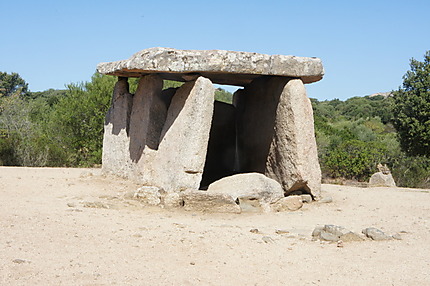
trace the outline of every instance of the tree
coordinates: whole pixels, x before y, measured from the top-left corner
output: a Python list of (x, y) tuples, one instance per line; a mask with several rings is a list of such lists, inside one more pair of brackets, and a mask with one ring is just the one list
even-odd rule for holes
[(22, 95), (26, 95), (29, 93), (28, 90), (28, 84), (22, 79), (18, 73), (13, 73), (9, 74), (5, 72), (0, 72), (0, 98), (3, 97), (13, 96), (14, 95), (18, 96)]
[(116, 82), (116, 77), (106, 76), (96, 73), (92, 77), (90, 82), (74, 84), (69, 84), (65, 96), (60, 97), (58, 102), (55, 106), (48, 120), (47, 129), (48, 137), (64, 150), (63, 151), (67, 158), (65, 164), (69, 166), (91, 166), (101, 163), (104, 119), (110, 104), (113, 88)]
[(424, 57), (424, 61), (421, 62), (412, 58), (410, 61), (410, 70), (403, 76), (403, 87), (394, 92), (394, 103), (393, 107), (394, 119), (393, 123), (398, 133), (401, 145), (404, 151), (411, 155), (421, 155), (430, 157), (430, 51), (427, 51)]

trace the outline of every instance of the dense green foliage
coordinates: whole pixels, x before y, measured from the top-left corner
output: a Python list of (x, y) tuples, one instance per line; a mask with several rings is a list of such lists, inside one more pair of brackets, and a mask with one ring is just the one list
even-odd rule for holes
[(44, 166), (89, 166), (100, 163), (103, 132), (103, 125), (104, 117), (109, 107), (112, 90), (116, 79), (95, 74), (90, 82), (86, 83), (68, 85), (66, 90), (57, 91), (51, 90), (40, 93), (32, 93), (26, 97), (17, 97), (2, 99), (3, 110), (0, 116), (0, 130), (3, 130), (3, 137), (0, 141), (0, 163), (7, 165)]
[(430, 158), (408, 156), (401, 150), (396, 131), (391, 123), (394, 117), (393, 110), (394, 99), (390, 97), (377, 96), (371, 97), (367, 96), (351, 98), (345, 101), (335, 100), (320, 102), (316, 100), (312, 100), (314, 110), (315, 130), (321, 167), (324, 178), (341, 178), (367, 181), (372, 173), (377, 172), (377, 163), (387, 164), (390, 168), (396, 181), (399, 186), (420, 187), (430, 187)]
[[(68, 85), (66, 90), (49, 90), (42, 92), (19, 92), (19, 88), (12, 94), (0, 98), (0, 165), (41, 166), (93, 166), (101, 163), (101, 158), (104, 118), (109, 107), (113, 88), (117, 78), (95, 74), (89, 82)], [(311, 100), (314, 109), (315, 127), (320, 162), (324, 178), (340, 178), (367, 181), (370, 175), (377, 171), (376, 164), (381, 163), (389, 166), (398, 185), (413, 187), (430, 187), (430, 159), (423, 156), (415, 157), (403, 152), (395, 129), (392, 124), (394, 116), (392, 109), (396, 102), (393, 97), (374, 96), (376, 97), (356, 97), (343, 101), (337, 100), (325, 101)], [(232, 94), (218, 87), (215, 94), (216, 100), (232, 103)], [(164, 81), (164, 88), (177, 88), (183, 84), (178, 82)], [(134, 93), (137, 87), (138, 79), (130, 79), (130, 92)], [(26, 86), (25, 80), (20, 86)]]
[(0, 99), (1, 97), (16, 96), (24, 96), (28, 94), (28, 85), (17, 73), (13, 73), (9, 74), (5, 72), (0, 72)]
[(399, 135), (401, 146), (408, 154), (415, 155), (422, 155), (430, 158), (430, 51), (426, 51), (423, 63), (412, 58), (410, 62), (410, 70), (404, 76), (403, 87), (394, 92), (394, 125)]

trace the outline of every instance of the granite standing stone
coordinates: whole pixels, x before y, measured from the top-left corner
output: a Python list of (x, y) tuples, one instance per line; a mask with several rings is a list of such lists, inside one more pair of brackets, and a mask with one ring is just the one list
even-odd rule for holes
[(237, 110), (237, 129), (238, 163), (240, 172), (259, 172), (279, 182), (283, 187), (286, 195), (299, 191), (318, 197), (320, 193), (321, 175), (314, 132), (312, 107), (303, 84), (300, 79), (293, 79), (278, 77), (263, 77), (254, 81), (243, 90), (236, 92), (233, 99)]
[(188, 82), (178, 89), (171, 102), (168, 111), (165, 123), (160, 136), (160, 143), (156, 152), (149, 153), (143, 164), (149, 165), (149, 168), (139, 168), (144, 171), (140, 174), (144, 184), (157, 186), (162, 188), (167, 192), (178, 192), (185, 189), (198, 189), (202, 178), (206, 156), (210, 129), (212, 120), (214, 99), (214, 88), (210, 80), (200, 77), (194, 81)]
[(115, 85), (110, 109), (107, 113), (105, 121), (103, 143), (102, 166), (103, 172), (117, 175), (123, 177), (128, 177), (132, 169), (132, 163), (129, 152), (129, 147), (130, 141), (129, 132), (130, 116), (132, 111), (133, 95), (129, 93), (129, 85), (127, 79), (120, 77)]

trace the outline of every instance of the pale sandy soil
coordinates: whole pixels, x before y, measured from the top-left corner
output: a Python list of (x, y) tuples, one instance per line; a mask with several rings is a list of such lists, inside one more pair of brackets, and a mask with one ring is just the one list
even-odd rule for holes
[[(295, 212), (267, 214), (201, 214), (141, 207), (136, 203), (114, 198), (138, 187), (133, 184), (100, 176), (100, 170), (33, 168), (13, 168), (1, 167), (0, 172), (0, 285), (430, 285), (430, 191), (396, 188), (362, 188), (323, 184), (323, 195), (333, 197), (333, 202), (328, 204), (312, 203)], [(318, 225), (338, 224), (359, 233), (365, 227), (377, 227), (389, 234), (400, 232), (403, 240), (350, 242), (339, 248), (336, 243), (322, 243), (311, 239), (312, 230)], [(285, 234), (275, 234), (276, 229), (290, 231)], [(264, 243), (264, 236), (272, 238), (274, 242)], [(250, 233), (256, 227), (261, 233)], [(93, 202), (92, 208), (83, 205)]]

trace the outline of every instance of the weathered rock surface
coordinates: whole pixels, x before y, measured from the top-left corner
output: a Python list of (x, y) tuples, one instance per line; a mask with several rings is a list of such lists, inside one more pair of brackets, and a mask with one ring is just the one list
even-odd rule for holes
[(162, 187), (167, 192), (177, 192), (187, 189), (198, 189), (202, 178), (206, 156), (210, 129), (212, 120), (214, 99), (214, 88), (210, 80), (200, 77), (194, 81), (185, 83), (176, 93), (173, 97), (169, 107), (165, 123), (160, 136), (160, 142), (158, 148), (155, 152), (148, 153), (144, 153), (139, 169), (141, 172), (140, 176), (144, 184)]
[(209, 212), (234, 213), (240, 213), (241, 209), (232, 196), (227, 194), (219, 193), (212, 193), (205, 191), (187, 190), (181, 193), (184, 205), (184, 209), (188, 211)]
[(369, 182), (369, 186), (374, 187), (396, 187), (396, 185), (391, 173), (387, 174), (385, 174), (382, 172), (378, 172), (374, 174), (373, 174), (370, 179)]
[(364, 239), (357, 234), (341, 226), (331, 225), (326, 225), (322, 227), (316, 227), (313, 232), (312, 235), (313, 239), (318, 239), (326, 241), (336, 242), (339, 241), (349, 242), (354, 241), (361, 241)]
[(330, 196), (326, 196), (322, 198), (317, 202), (322, 203), (331, 203), (333, 202), (333, 198)]
[(178, 193), (167, 193), (163, 198), (163, 206), (167, 209), (171, 209), (178, 208), (183, 206), (183, 200), (182, 196)]
[(300, 209), (303, 205), (303, 201), (301, 196), (296, 195), (294, 196), (288, 196), (280, 199), (274, 203), (273, 203), (271, 207), (273, 211), (277, 212), (288, 211), (295, 211)]
[(130, 119), (130, 144), (129, 148), (131, 160), (135, 163), (138, 163), (141, 158), (144, 149), (148, 148), (156, 151), (158, 148), (161, 132), (165, 123), (168, 105), (167, 107), (161, 96), (162, 94), (163, 81), (158, 75), (150, 75), (141, 78), (139, 82), (138, 88), (133, 98), (133, 107)]
[(287, 191), (287, 193), (303, 189), (304, 192), (308, 192), (317, 197), (319, 196), (321, 183), (321, 173), (318, 159), (313, 122), (313, 112), (310, 100), (307, 96), (305, 88), (301, 80), (293, 79), (288, 82), (283, 88), (276, 114), (275, 134), (270, 147), (266, 165), (266, 175), (280, 182)]
[(311, 203), (313, 200), (311, 195), (307, 194), (303, 194), (301, 195), (300, 195), (302, 199), (302, 202), (305, 203)]
[[(263, 173), (267, 176), (280, 182), (286, 194), (299, 192), (312, 194), (316, 198), (320, 196), (321, 175), (314, 132), (312, 107), (301, 80), (275, 77), (263, 77), (254, 81), (243, 90), (236, 92), (234, 96), (234, 103), (237, 109), (238, 153), (239, 171), (244, 172), (256, 172)], [(267, 100), (268, 96), (272, 100)]]
[(268, 206), (263, 204), (265, 208), (264, 209), (260, 202), (260, 201), (254, 198), (249, 198), (243, 197), (245, 198), (239, 198), (238, 201), (242, 212), (253, 213), (260, 213), (265, 211), (269, 211)]
[(247, 173), (243, 174), (239, 174), (223, 178), (209, 185), (207, 192), (210, 193), (218, 193), (227, 194), (233, 197), (234, 200), (239, 199), (239, 201), (245, 199), (257, 200), (262, 208), (266, 211), (270, 211), (269, 203), (273, 203), (284, 197), (283, 190), (279, 183), (272, 179), (268, 178), (262, 174), (256, 173)]
[(136, 53), (130, 59), (108, 63), (100, 63), (97, 67), (98, 73), (128, 77), (140, 77), (145, 74), (158, 73), (165, 79), (181, 81), (187, 81), (194, 78), (196, 74), (208, 78), (214, 83), (244, 86), (256, 78), (263, 75), (290, 77), (301, 78), (304, 83), (310, 83), (318, 81), (324, 76), (324, 70), (320, 59), (279, 55), (270, 55), (254, 53), (217, 50), (180, 50), (169, 48), (149, 48)]
[(340, 240), (344, 242), (362, 241), (365, 240), (358, 234), (353, 232), (349, 232), (345, 234), (344, 234), (339, 237)]
[(367, 228), (362, 230), (362, 233), (373, 240), (378, 240), (376, 241), (384, 240), (388, 240), (392, 239), (392, 237), (388, 235), (387, 235), (382, 231), (379, 229), (371, 227), (372, 228)]
[(157, 187), (151, 186), (141, 186), (135, 193), (133, 197), (133, 198), (138, 200), (147, 205), (156, 206), (160, 204), (162, 195), (164, 192), (163, 190)]
[(114, 88), (111, 106), (106, 116), (104, 128), (103, 146), (102, 165), (102, 169), (104, 173), (111, 173), (123, 177), (128, 177), (132, 169), (132, 163), (129, 152), (129, 146), (130, 142), (129, 135), (129, 127), (130, 117), (132, 110), (133, 96), (129, 92), (129, 86), (126, 78), (119, 78), (119, 79)]

